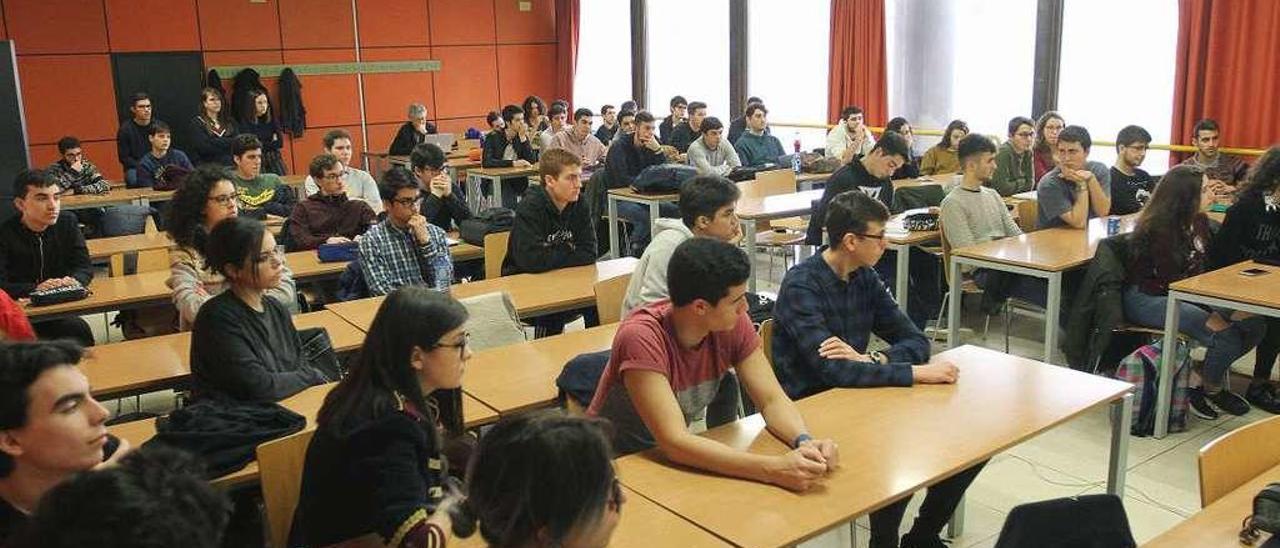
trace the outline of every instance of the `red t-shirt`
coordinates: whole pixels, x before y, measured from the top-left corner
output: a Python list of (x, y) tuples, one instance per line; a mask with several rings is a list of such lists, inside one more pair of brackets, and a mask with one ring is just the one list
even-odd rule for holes
[(667, 378), (688, 425), (704, 416), (708, 405), (716, 396), (721, 380), (733, 367), (747, 359), (761, 344), (747, 313), (741, 314), (733, 330), (710, 333), (695, 349), (680, 348), (671, 318), (673, 308), (669, 300), (661, 300), (638, 309), (620, 323), (609, 360), (587, 413), (609, 419), (615, 426), (615, 449), (620, 453), (630, 453), (653, 446), (653, 438), (634, 409), (622, 379), (622, 372), (629, 370), (645, 370), (660, 373)]

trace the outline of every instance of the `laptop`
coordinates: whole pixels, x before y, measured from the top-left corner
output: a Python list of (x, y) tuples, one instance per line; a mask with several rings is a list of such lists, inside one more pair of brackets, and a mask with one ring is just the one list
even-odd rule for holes
[(441, 148), (445, 152), (451, 151), (456, 140), (456, 135), (451, 133), (441, 133), (439, 134), (429, 134), (425, 136), (424, 143), (430, 143), (435, 144)]

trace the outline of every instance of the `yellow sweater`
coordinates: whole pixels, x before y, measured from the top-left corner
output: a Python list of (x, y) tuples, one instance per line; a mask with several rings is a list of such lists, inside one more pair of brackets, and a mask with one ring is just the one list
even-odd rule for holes
[(920, 168), (921, 175), (930, 175), (952, 173), (959, 172), (961, 168), (957, 152), (936, 146), (932, 146), (927, 150), (921, 161)]

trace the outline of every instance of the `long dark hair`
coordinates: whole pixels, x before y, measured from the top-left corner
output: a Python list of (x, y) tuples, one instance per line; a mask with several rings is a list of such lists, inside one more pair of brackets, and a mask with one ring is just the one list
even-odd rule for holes
[(166, 229), (171, 239), (180, 246), (194, 249), (203, 255), (205, 251), (205, 244), (208, 235), (204, 226), (205, 208), (209, 206), (209, 196), (216, 184), (223, 180), (231, 182), (231, 175), (225, 167), (212, 164), (204, 164), (191, 173), (177, 190), (170, 201)]
[(1250, 170), (1241, 194), (1254, 193), (1265, 196), (1274, 193), (1277, 187), (1280, 187), (1280, 145), (1273, 145), (1267, 152), (1256, 161)]
[(228, 113), (229, 107), (228, 103), (221, 90), (210, 87), (206, 87), (201, 89), (200, 102), (198, 109), (198, 117), (206, 122), (211, 123), (216, 121), (208, 118), (204, 103), (209, 97), (217, 97), (222, 105), (219, 111), (217, 122), (221, 125), (226, 125), (230, 121), (230, 117)]
[(502, 548), (522, 546), (544, 529), (553, 545), (559, 545), (577, 526), (590, 526), (602, 518), (610, 502), (619, 502), (615, 473), (611, 460), (612, 454), (602, 422), (594, 419), (568, 417), (558, 410), (518, 415), (502, 420), (480, 440), (467, 473), (467, 497), (452, 514), (455, 533), (463, 537), (471, 536), (478, 520), (482, 538), (491, 546)]
[[(1203, 184), (1204, 170), (1198, 166), (1188, 165), (1179, 165), (1170, 169), (1156, 186), (1151, 198), (1141, 213), (1131, 237), (1131, 248), (1140, 252), (1147, 250), (1156, 237), (1173, 244), (1165, 249), (1182, 250), (1190, 248), (1193, 228), (1205, 215), (1201, 211), (1201, 193)], [(1179, 251), (1173, 259), (1180, 263), (1183, 258)]]
[[(266, 91), (262, 89), (255, 88), (248, 90), (248, 101), (243, 102), (242, 112), (237, 113), (239, 121), (242, 125), (261, 123), (268, 123), (272, 120), (273, 112), (273, 105), (271, 105), (270, 98)], [(260, 96), (268, 96), (268, 109), (266, 115), (258, 116), (256, 112), (256, 99)]]
[[(339, 437), (345, 437), (369, 421), (398, 410), (401, 397), (421, 412), (434, 415), (451, 434), (461, 433), (463, 424), (458, 390), (447, 391), (452, 395), (437, 399), (440, 404), (434, 406), (429, 404), (418, 379), (410, 365), (412, 350), (416, 347), (427, 351), (435, 348), (445, 334), (465, 324), (469, 314), (462, 304), (446, 295), (424, 287), (405, 286), (389, 294), (379, 308), (358, 357), (346, 376), (327, 396), (317, 416), (317, 424), (332, 431)], [(443, 400), (456, 399), (456, 405), (444, 405)]]
[[(266, 226), (263, 222), (247, 217), (231, 217), (220, 222), (211, 230), (206, 247), (205, 269), (225, 276), (230, 280), (227, 266), (235, 266), (243, 272), (248, 272), (250, 277), (256, 280), (259, 271), (254, 267), (267, 231)], [(233, 283), (244, 283), (238, 279)]]
[(1045, 127), (1049, 121), (1055, 119), (1062, 123), (1065, 130), (1065, 119), (1056, 111), (1051, 110), (1043, 113), (1037, 120), (1035, 124), (1035, 142), (1033, 146), (1033, 151), (1037, 154), (1041, 155), (1046, 154), (1052, 154), (1045, 137)]
[(937, 146), (941, 149), (947, 149), (951, 148), (952, 131), (959, 129), (963, 130), (967, 135), (970, 131), (967, 123), (962, 120), (957, 119), (951, 121), (947, 126), (940, 142)]

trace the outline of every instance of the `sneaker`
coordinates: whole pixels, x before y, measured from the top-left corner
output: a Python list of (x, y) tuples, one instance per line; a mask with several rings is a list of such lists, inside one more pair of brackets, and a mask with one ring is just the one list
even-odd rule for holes
[(1280, 402), (1276, 398), (1275, 387), (1269, 382), (1262, 382), (1264, 383), (1251, 384), (1246, 393), (1246, 400), (1253, 406), (1272, 414), (1280, 414)]
[(1215, 406), (1224, 411), (1235, 416), (1241, 416), (1245, 414), (1250, 410), (1250, 406), (1243, 398), (1227, 389), (1224, 388), (1213, 394), (1208, 394), (1207, 397)]
[(1219, 419), (1219, 414), (1208, 401), (1201, 386), (1188, 389), (1188, 397), (1192, 413), (1196, 416), (1202, 419), (1211, 421)]
[(921, 535), (908, 532), (901, 538), (900, 548), (950, 548), (950, 545), (936, 535)]

